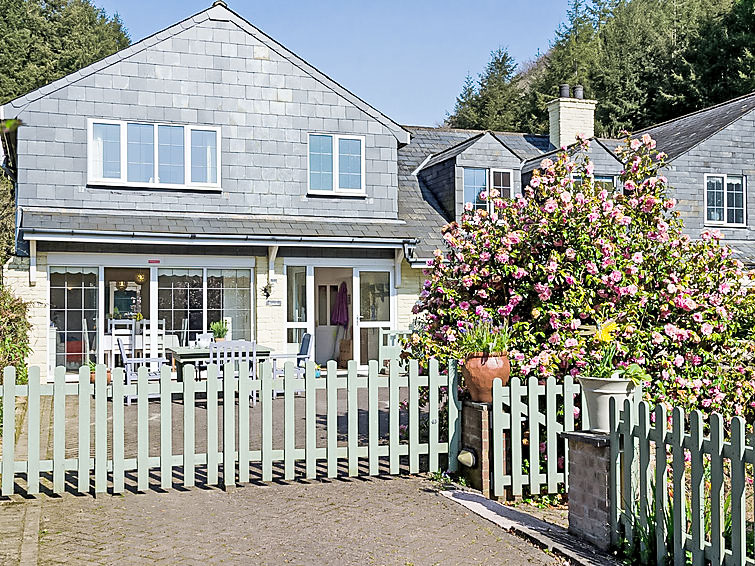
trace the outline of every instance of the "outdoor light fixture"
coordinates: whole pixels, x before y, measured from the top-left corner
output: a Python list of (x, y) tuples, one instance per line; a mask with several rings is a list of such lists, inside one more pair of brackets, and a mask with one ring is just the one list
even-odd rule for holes
[(135, 279), (136, 283), (141, 284), (145, 283), (146, 278), (144, 273), (142, 272), (138, 272), (135, 277)]
[(117, 281), (116, 286), (117, 289), (121, 291), (124, 291), (127, 287), (127, 282), (125, 281)]

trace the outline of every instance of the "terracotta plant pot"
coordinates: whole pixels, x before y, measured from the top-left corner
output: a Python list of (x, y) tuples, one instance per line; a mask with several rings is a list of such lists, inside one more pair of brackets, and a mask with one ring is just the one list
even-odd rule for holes
[[(111, 371), (110, 369), (107, 369), (106, 377), (107, 381), (107, 384), (111, 384), (112, 380)], [(90, 383), (94, 384), (95, 382), (95, 372), (90, 372)]]
[(215, 337), (214, 340), (216, 342), (221, 342), (226, 340), (226, 337)]
[(507, 353), (498, 353), (486, 354), (479, 352), (467, 356), (461, 369), (465, 384), (473, 401), (484, 403), (492, 403), (493, 382), (495, 378), (500, 378), (505, 386), (508, 382), (510, 375), (510, 365)]

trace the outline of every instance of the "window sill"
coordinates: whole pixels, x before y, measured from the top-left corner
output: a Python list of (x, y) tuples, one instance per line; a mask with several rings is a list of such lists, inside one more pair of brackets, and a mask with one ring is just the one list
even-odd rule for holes
[(739, 224), (717, 223), (712, 223), (708, 222), (704, 224), (704, 228), (713, 228), (736, 229), (745, 229), (749, 227), (745, 224)]
[(115, 182), (100, 180), (89, 180), (86, 186), (90, 188), (130, 189), (137, 190), (158, 190), (189, 191), (212, 192), (222, 192), (222, 187), (215, 185), (190, 185), (168, 184), (140, 183)]
[(307, 196), (318, 197), (322, 197), (339, 198), (343, 197), (350, 198), (366, 198), (368, 194), (364, 191), (346, 191), (342, 190), (336, 191), (320, 191), (310, 190), (307, 192)]

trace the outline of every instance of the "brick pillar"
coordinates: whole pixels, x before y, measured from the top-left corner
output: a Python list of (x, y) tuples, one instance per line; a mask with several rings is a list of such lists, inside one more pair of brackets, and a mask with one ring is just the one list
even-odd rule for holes
[(569, 532), (588, 541), (602, 550), (607, 550), (611, 545), (610, 514), (610, 439), (606, 433), (576, 432), (561, 433), (560, 437), (569, 441), (568, 503), (568, 528)]
[(486, 497), (491, 497), (491, 480), (492, 458), (490, 442), (490, 429), (492, 421), (492, 404), (474, 402), (467, 400), (462, 404), (462, 414), (461, 449), (472, 449), (477, 457), (475, 466), (471, 468), (461, 465), (459, 471), (471, 487), (480, 491)]

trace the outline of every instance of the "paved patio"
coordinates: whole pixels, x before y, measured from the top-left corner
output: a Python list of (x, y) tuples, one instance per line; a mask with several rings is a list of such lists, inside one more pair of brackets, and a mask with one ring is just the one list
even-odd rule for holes
[[(27, 514), (24, 550), (25, 561), (37, 559), (39, 564), (216, 564), (233, 563), (256, 564), (493, 564), (522, 565), (559, 564), (558, 560), (441, 496), (429, 480), (414, 477), (311, 482), (275, 483), (266, 487), (248, 486), (228, 492), (215, 489), (196, 489), (122, 496), (45, 498), (37, 503), (0, 503), (0, 516), (14, 528), (0, 530), (0, 560), (4, 564), (20, 564), (19, 518)], [(38, 520), (38, 539), (33, 531)]]

